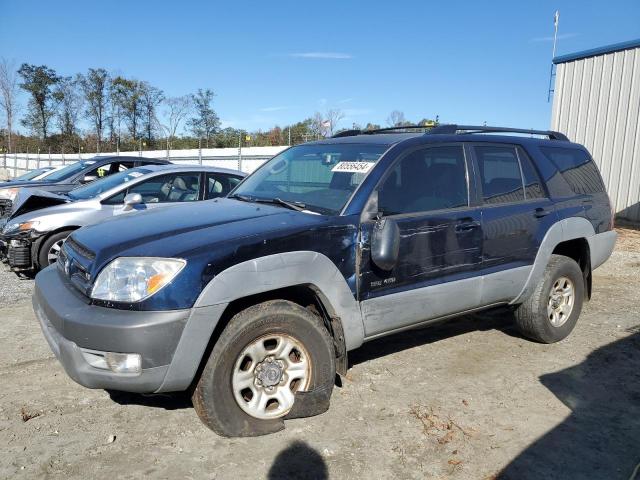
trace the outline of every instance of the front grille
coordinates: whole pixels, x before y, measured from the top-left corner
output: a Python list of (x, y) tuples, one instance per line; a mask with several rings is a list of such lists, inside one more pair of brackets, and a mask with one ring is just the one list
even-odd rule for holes
[(31, 267), (31, 250), (29, 246), (23, 246), (17, 247), (9, 246), (8, 251), (8, 259), (10, 267), (21, 268), (26, 268)]
[(66, 239), (65, 244), (68, 248), (88, 260), (95, 260), (95, 253), (75, 240), (74, 238), (70, 236)]
[(13, 205), (13, 204), (12, 200), (8, 199), (0, 199), (0, 217), (7, 215), (11, 212)]

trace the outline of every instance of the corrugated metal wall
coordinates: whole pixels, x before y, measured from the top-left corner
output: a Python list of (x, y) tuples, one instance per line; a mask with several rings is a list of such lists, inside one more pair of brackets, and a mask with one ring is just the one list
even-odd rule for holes
[(551, 128), (564, 133), (573, 141), (583, 144), (589, 149), (602, 174), (608, 192), (619, 216), (635, 221), (640, 221), (640, 47), (557, 64)]

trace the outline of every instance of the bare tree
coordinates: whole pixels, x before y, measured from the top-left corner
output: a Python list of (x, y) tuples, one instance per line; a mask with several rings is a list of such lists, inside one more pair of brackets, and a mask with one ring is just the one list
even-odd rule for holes
[(191, 96), (186, 95), (184, 96), (166, 98), (164, 102), (165, 106), (164, 115), (166, 119), (166, 123), (162, 125), (167, 134), (167, 139), (168, 149), (170, 144), (175, 137), (180, 125), (191, 112), (193, 105)]
[(387, 118), (387, 123), (389, 127), (393, 127), (402, 126), (406, 124), (406, 120), (405, 116), (403, 112), (398, 110), (393, 110)]
[(10, 152), (12, 151), (12, 134), (14, 118), (17, 113), (17, 105), (18, 81), (16, 68), (14, 63), (2, 58), (0, 61), (0, 105), (3, 109), (6, 117), (7, 127), (8, 141), (7, 145)]
[(93, 69), (91, 67), (86, 75), (79, 74), (77, 78), (83, 92), (86, 103), (85, 117), (89, 119), (93, 126), (97, 139), (96, 146), (97, 152), (101, 152), (101, 144), (103, 136), (104, 125), (107, 120), (107, 109), (109, 97), (110, 77), (107, 71), (101, 68)]
[(327, 129), (329, 136), (332, 136), (337, 129), (338, 124), (344, 117), (344, 113), (339, 109), (331, 109), (326, 112), (325, 118), (328, 123)]
[(82, 109), (83, 99), (78, 90), (78, 82), (70, 77), (61, 77), (56, 86), (53, 96), (57, 103), (56, 114), (57, 122), (61, 132), (68, 139), (77, 134), (78, 118)]

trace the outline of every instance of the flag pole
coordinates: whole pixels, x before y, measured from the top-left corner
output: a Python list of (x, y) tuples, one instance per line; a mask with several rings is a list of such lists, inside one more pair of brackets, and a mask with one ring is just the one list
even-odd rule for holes
[(551, 95), (554, 91), (553, 86), (553, 80), (555, 75), (554, 70), (554, 66), (553, 59), (555, 58), (556, 54), (557, 39), (559, 20), (559, 10), (556, 10), (554, 17), (554, 34), (553, 41), (552, 60), (550, 70), (550, 75), (548, 93), (548, 104), (550, 101)]

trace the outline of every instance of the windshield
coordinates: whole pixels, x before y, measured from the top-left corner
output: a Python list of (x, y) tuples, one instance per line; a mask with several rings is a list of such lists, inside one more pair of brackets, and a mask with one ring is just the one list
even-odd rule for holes
[(258, 201), (270, 201), (276, 199), (275, 203), (290, 202), (315, 212), (326, 214), (335, 214), (340, 212), (354, 191), (388, 147), (384, 145), (346, 144), (315, 144), (313, 145), (299, 145), (291, 148), (276, 156), (260, 168), (235, 189), (231, 195), (239, 196)]
[(23, 180), (21, 181), (34, 179), (36, 177), (41, 175), (51, 169), (51, 168), (47, 167), (45, 168), (35, 169), (15, 178), (15, 180)]
[(47, 181), (57, 182), (65, 180), (71, 177), (85, 168), (95, 163), (95, 161), (90, 160), (86, 161), (80, 161), (70, 165), (55, 172), (47, 176)]
[(151, 172), (152, 170), (142, 167), (138, 167), (114, 174), (81, 187), (75, 189), (68, 193), (69, 197), (75, 200), (86, 200), (97, 196), (115, 187), (129, 182), (146, 174)]

